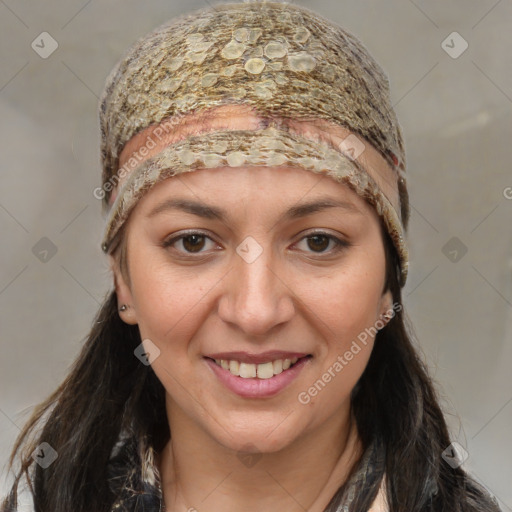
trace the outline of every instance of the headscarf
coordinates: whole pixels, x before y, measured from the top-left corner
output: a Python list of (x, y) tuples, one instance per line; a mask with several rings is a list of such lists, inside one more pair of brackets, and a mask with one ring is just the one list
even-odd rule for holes
[[(173, 19), (138, 40), (126, 53), (109, 75), (100, 102), (102, 185), (94, 194), (103, 199), (104, 211), (108, 214), (102, 246), (106, 253), (114, 252), (116, 236), (139, 199), (161, 180), (198, 169), (222, 167), (291, 165), (325, 175), (348, 185), (371, 204), (382, 219), (399, 256), (401, 286), (405, 284), (408, 268), (408, 252), (404, 236), (409, 216), (409, 206), (405, 178), (405, 154), (401, 130), (391, 103), (388, 78), (360, 41), (339, 26), (306, 8), (286, 3), (268, 2), (245, 2), (218, 5), (202, 9)], [(212, 115), (220, 115), (234, 103), (266, 121), (254, 129), (219, 129), (208, 125)], [(140, 150), (119, 168), (119, 157), (128, 140), (148, 134)], [(145, 158), (164, 134), (171, 141), (162, 151)], [(320, 133), (312, 136), (305, 131), (303, 122), (314, 123)], [(381, 165), (372, 165), (366, 157), (373, 152), (380, 158)], [(202, 126), (201, 133), (186, 130), (192, 121)]]

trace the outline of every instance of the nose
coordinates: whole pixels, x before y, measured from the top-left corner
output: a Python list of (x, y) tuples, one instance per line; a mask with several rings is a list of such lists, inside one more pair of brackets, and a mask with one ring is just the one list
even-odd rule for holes
[(257, 336), (268, 335), (272, 329), (290, 320), (295, 312), (294, 295), (289, 283), (287, 283), (282, 267), (278, 265), (270, 249), (264, 249), (254, 261), (247, 260), (237, 254), (234, 255), (232, 267), (224, 281), (223, 293), (219, 301), (218, 314), (222, 320), (234, 326), (247, 335)]

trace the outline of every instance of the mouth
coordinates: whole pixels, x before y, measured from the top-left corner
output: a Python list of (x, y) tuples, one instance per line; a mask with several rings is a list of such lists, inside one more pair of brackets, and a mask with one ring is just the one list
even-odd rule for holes
[(312, 358), (311, 354), (305, 355), (307, 356), (271, 360), (257, 364), (244, 362), (234, 359), (216, 359), (209, 357), (204, 358), (212, 362), (221, 368), (229, 372), (231, 375), (245, 379), (254, 379), (263, 380), (270, 379), (302, 363), (306, 360)]
[(236, 360), (215, 359), (210, 357), (203, 358), (213, 375), (223, 386), (232, 392), (244, 398), (259, 399), (268, 399), (278, 394), (290, 385), (311, 362), (313, 356), (310, 354), (299, 358), (295, 357), (288, 359), (276, 359), (258, 364), (241, 362)]

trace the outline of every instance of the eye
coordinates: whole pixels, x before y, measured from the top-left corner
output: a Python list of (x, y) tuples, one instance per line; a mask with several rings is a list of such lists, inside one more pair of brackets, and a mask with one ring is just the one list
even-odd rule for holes
[(213, 240), (205, 234), (200, 232), (190, 232), (164, 241), (162, 245), (165, 247), (172, 247), (176, 245), (178, 246), (174, 248), (181, 252), (192, 254), (200, 253), (206, 244), (206, 239), (213, 243)]
[[(201, 253), (207, 244), (206, 241), (211, 241), (215, 247), (215, 243), (210, 237), (203, 233), (194, 231), (187, 233), (165, 240), (162, 245), (165, 248), (172, 247), (178, 251), (187, 254), (197, 254)], [(303, 237), (299, 242), (306, 242), (306, 252), (309, 248), (312, 252), (320, 254), (332, 252), (335, 253), (350, 246), (351, 244), (328, 233), (324, 232), (313, 232)], [(332, 244), (331, 250), (325, 250)]]
[[(322, 254), (326, 252), (333, 252), (335, 253), (341, 250), (350, 246), (350, 243), (340, 239), (328, 233), (324, 232), (314, 232), (307, 235), (301, 239), (301, 242), (306, 241), (306, 246), (314, 252)], [(335, 246), (330, 250), (326, 251), (326, 249), (331, 243)]]

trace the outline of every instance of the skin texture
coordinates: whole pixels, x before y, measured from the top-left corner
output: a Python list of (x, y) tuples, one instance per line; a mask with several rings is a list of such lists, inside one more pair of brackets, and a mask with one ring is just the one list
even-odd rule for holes
[[(164, 498), (168, 511), (322, 511), (362, 452), (350, 410), (350, 393), (367, 364), (375, 340), (371, 335), (354, 358), (307, 404), (300, 403), (297, 395), (311, 387), (350, 347), (359, 334), (376, 324), (392, 307), (391, 292), (382, 293), (385, 281), (385, 255), (379, 219), (372, 207), (346, 185), (302, 169), (284, 166), (272, 168), (256, 167), (204, 169), (167, 179), (154, 186), (138, 203), (127, 221), (126, 239), (129, 279), (120, 270), (116, 258), (110, 256), (119, 303), (130, 306), (120, 314), (125, 323), (138, 324), (142, 339), (150, 339), (161, 353), (151, 365), (166, 390), (166, 406), (172, 438), (159, 457)], [(297, 378), (280, 393), (270, 398), (242, 398), (224, 387), (203, 358), (204, 354), (241, 349), (254, 354), (274, 349), (307, 353), (313, 356)], [(174, 208), (149, 217), (150, 211), (164, 200), (180, 196), (226, 210), (227, 221), (203, 218)], [(323, 197), (350, 202), (360, 213), (334, 206), (290, 221), (280, 219), (288, 208)], [(263, 251), (256, 260), (248, 264), (235, 250), (250, 235)], [(133, 143), (124, 147), (120, 166), (138, 146)], [(237, 126), (256, 128), (255, 120), (247, 116), (246, 123), (238, 117)], [(186, 230), (197, 232), (198, 237), (177, 239), (166, 248), (163, 242), (189, 234)], [(254, 454), (253, 464), (247, 465), (239, 454), (248, 451)], [(331, 236), (351, 245), (338, 248)], [(161, 140), (160, 151), (167, 144)]]

